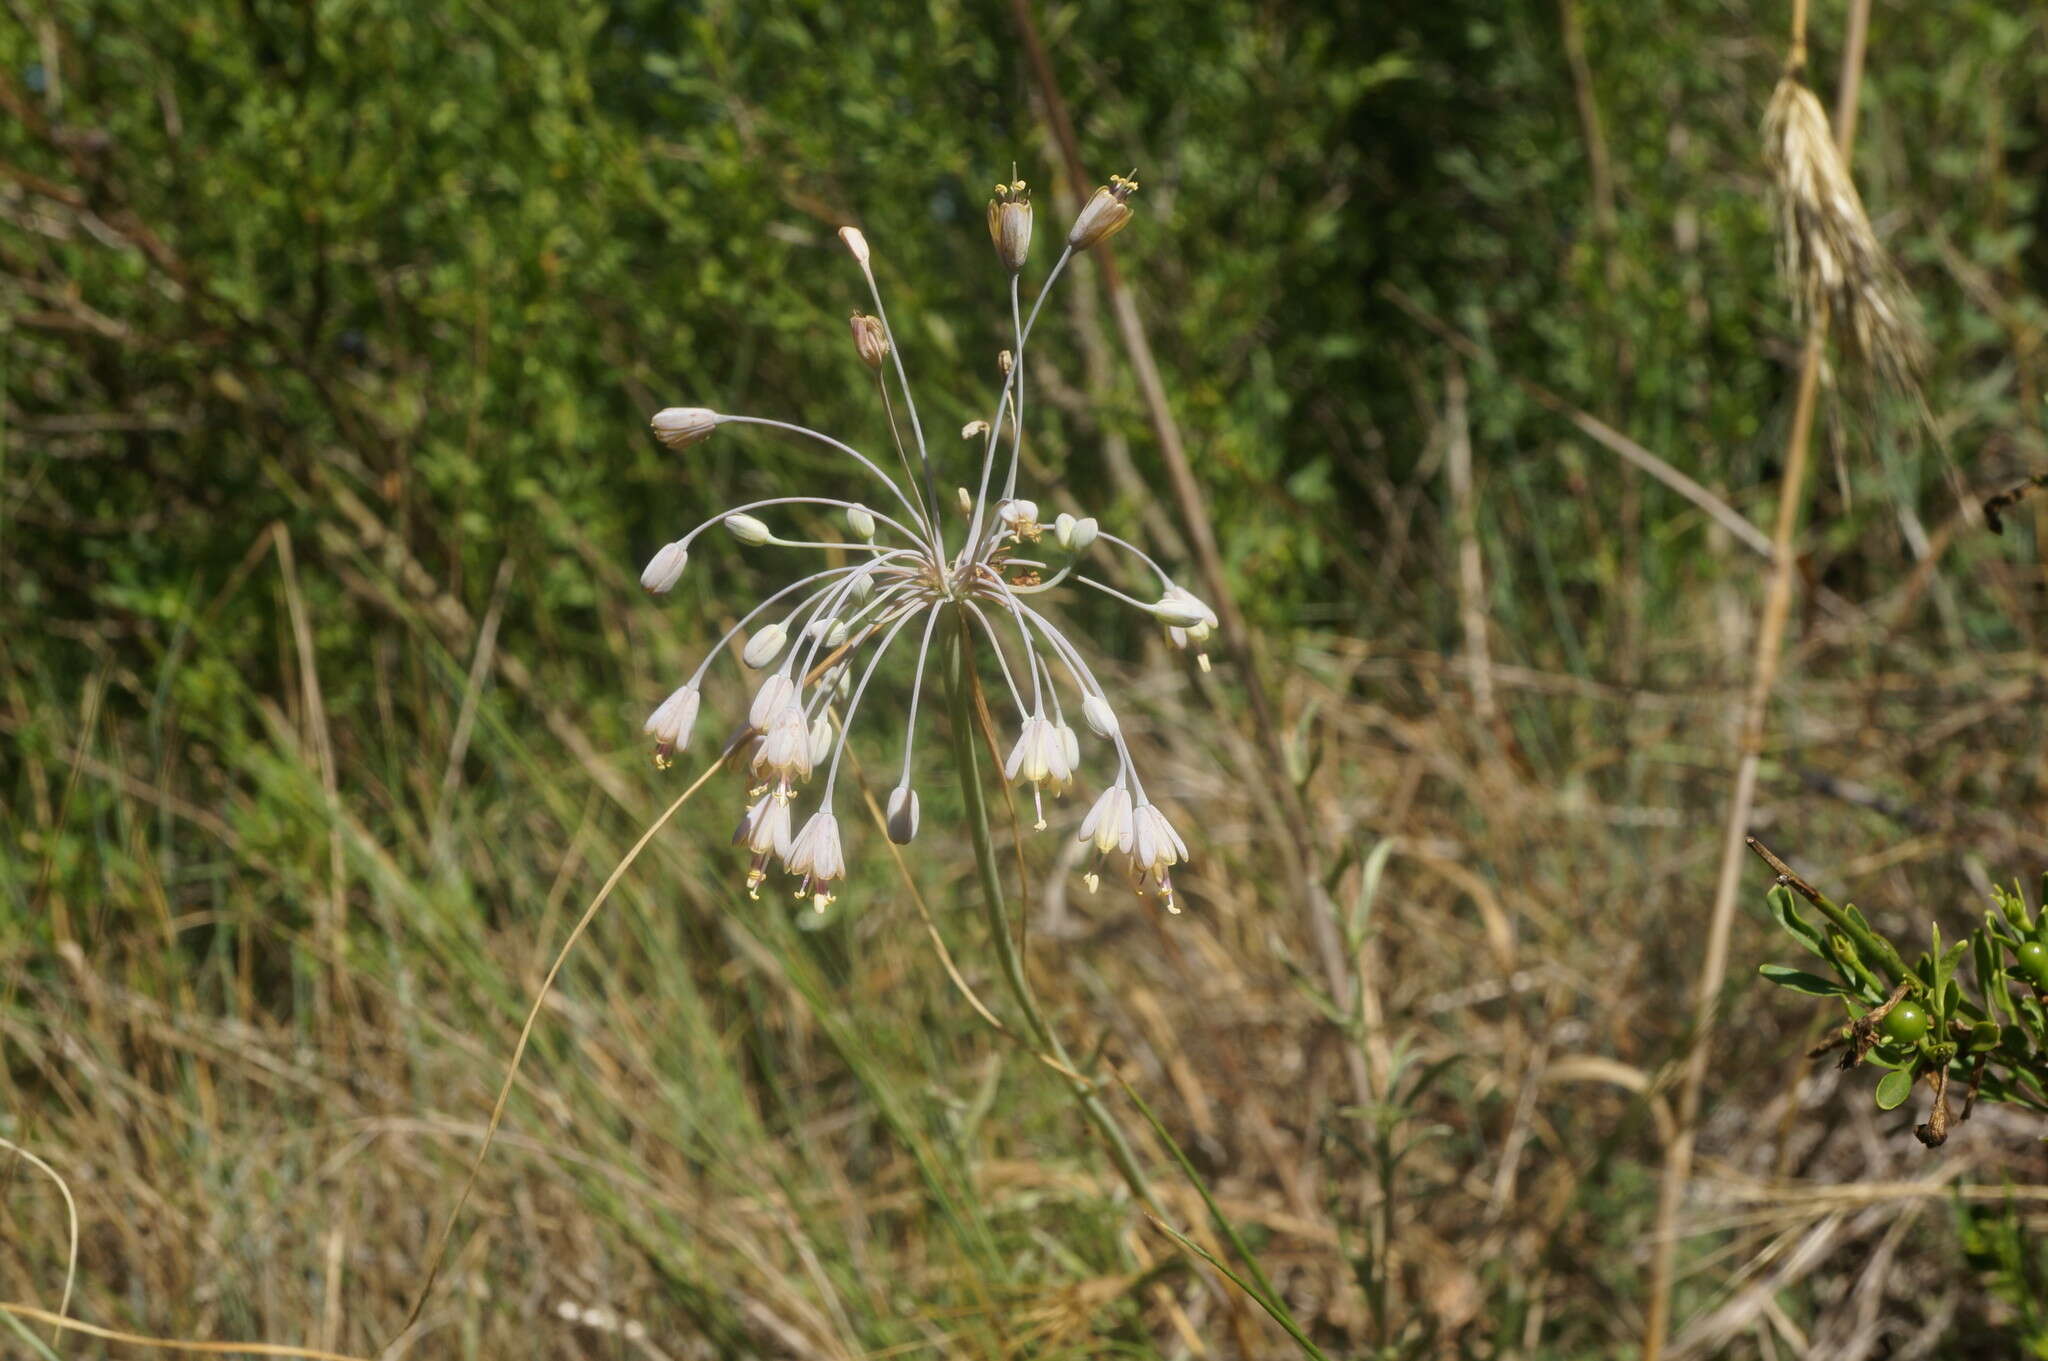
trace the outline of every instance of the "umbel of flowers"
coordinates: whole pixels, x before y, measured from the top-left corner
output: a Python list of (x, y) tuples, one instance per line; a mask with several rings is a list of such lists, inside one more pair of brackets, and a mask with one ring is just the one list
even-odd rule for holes
[[(1003, 770), (1008, 781), (1030, 786), (1039, 830), (1044, 830), (1043, 795), (1067, 793), (1079, 776), (1084, 751), (1070, 709), (1112, 757), (1111, 779), (1095, 796), (1078, 832), (1098, 852), (1086, 878), (1092, 890), (1113, 856), (1138, 892), (1154, 892), (1174, 911), (1171, 868), (1188, 857), (1187, 845), (1147, 794), (1112, 703), (1080, 648), (1044, 613), (1037, 598), (1071, 583), (1105, 594), (1158, 619), (1175, 647), (1201, 646), (1218, 623), (1212, 611), (1137, 547), (1086, 519), (1062, 513), (1047, 524), (1035, 503), (1018, 494), (1028, 340), (1045, 297), (1073, 255), (1109, 238), (1130, 222), (1136, 181), (1117, 175), (1083, 206), (1027, 314), (1019, 286), (1032, 238), (1032, 206), (1023, 180), (998, 186), (987, 213), (991, 239), (1008, 278), (1014, 345), (998, 359), (1002, 383), (991, 418), (961, 432), (979, 458), (973, 492), (961, 485), (951, 514), (944, 514), (930, 451), (861, 232), (848, 226), (839, 233), (866, 281), (875, 312), (850, 319), (855, 354), (876, 376), (895, 444), (893, 471), (847, 443), (795, 423), (693, 407), (664, 408), (651, 419), (654, 435), (671, 450), (686, 451), (727, 427), (757, 428), (819, 442), (856, 464), (874, 488), (871, 503), (818, 495), (779, 496), (731, 507), (659, 549), (641, 575), (646, 590), (666, 594), (681, 580), (697, 538), (717, 525), (744, 549), (809, 549), (848, 555), (852, 561), (801, 574), (749, 610), (645, 722), (660, 766), (689, 745), (705, 670), (744, 633), (740, 660), (759, 675), (740, 740), (752, 778), (734, 840), (752, 855), (746, 883), (753, 894), (776, 863), (797, 879), (796, 893), (823, 910), (847, 868), (834, 798), (846, 742), (881, 662), (900, 641), (914, 644), (898, 779), (886, 801), (889, 838), (907, 845), (919, 831), (919, 797), (911, 782), (912, 750), (934, 637), (942, 618), (988, 644), (1016, 717), (1016, 735)], [(834, 506), (850, 531), (844, 543), (782, 538), (760, 513), (795, 504)], [(1088, 558), (1104, 550), (1130, 554), (1159, 585), (1157, 600), (1139, 600), (1087, 574)], [(896, 420), (891, 378), (909, 421), (909, 441)], [(798, 813), (822, 773), (810, 812)]]

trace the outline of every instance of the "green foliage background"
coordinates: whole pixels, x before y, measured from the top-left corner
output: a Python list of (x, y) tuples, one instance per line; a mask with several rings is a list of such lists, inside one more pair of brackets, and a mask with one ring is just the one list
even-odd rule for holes
[[(864, 298), (833, 230), (862, 225), (938, 446), (987, 407), (1006, 324), (982, 203), (1013, 162), (1038, 193), (1039, 269), (1072, 209), (1009, 5), (20, 1), (0, 17), (0, 254), (6, 405), (0, 443), (0, 1132), (89, 1176), (85, 1300), (110, 1325), (372, 1348), (395, 1323), (552, 942), (671, 788), (646, 769), (638, 720), (777, 567), (707, 550), (659, 606), (633, 580), (654, 547), (734, 500), (851, 484), (807, 447), (726, 433), (681, 457), (653, 444), (646, 415), (678, 402), (792, 418), (877, 448), (887, 436), (843, 323)], [(1798, 343), (1775, 272), (1756, 125), (1783, 58), (1779, 4), (1222, 3), (1035, 7), (1093, 173), (1139, 169), (1138, 220), (1117, 242), (1344, 893), (1364, 842), (1452, 845), (1507, 901), (1520, 966), (1611, 978), (1590, 998), (1485, 1020), (1653, 1070), (1682, 1038), (1758, 560), (1517, 385), (1537, 381), (1768, 523)], [(721, 808), (664, 844), (573, 985), (513, 1119), (538, 1131), (485, 1180), (486, 1213), (433, 1354), (502, 1354), (534, 1319), (595, 1356), (620, 1343), (557, 1319), (558, 1299), (590, 1299), (721, 1354), (794, 1354), (765, 1313), (823, 1354), (1169, 1354), (1176, 1335), (1154, 1286), (1198, 1284), (1125, 1221), (1051, 1081), (981, 1033), (925, 953), (914, 918), (849, 915), (810, 935), (733, 893)], [(1992, 536), (1964, 508), (2048, 464), (2042, 429), (2048, 18), (2040, 6), (1878, 4), (1856, 165), (1867, 203), (1916, 290), (1931, 343), (1925, 411), (1836, 372), (1802, 549), (1806, 606), (1766, 811), (1861, 900), (1968, 916), (1980, 881), (2048, 861), (2045, 523), (2027, 506)], [(1429, 1273), (1479, 1240), (1418, 1210), (1401, 1316), (1482, 1355), (1626, 1355), (1655, 1123), (1627, 1095), (1543, 1091), (1564, 1209), (1509, 1198), (1477, 1312), (1451, 1307)], [(1153, 432), (1087, 262), (1049, 315), (1034, 454), (1042, 504), (1090, 512), (1186, 563)], [(1239, 1131), (1203, 1151), (1208, 1170), (1254, 1200), (1311, 1166), (1331, 1239), (1268, 1234), (1333, 1346), (1375, 1338), (1341, 1255), (1365, 1212), (1338, 1092), (1260, 1076), (1295, 1143), (1267, 1169)], [(1216, 953), (1286, 1020), (1287, 1060), (1245, 1049), (1253, 1072), (1305, 1074), (1332, 1060), (1289, 971), (1308, 948), (1239, 791), (1189, 818), (1220, 830), (1190, 902), (1234, 927)], [(1484, 1055), (1492, 1042), (1419, 1000), (1497, 973), (1472, 899), (1415, 870), (1380, 946), (1396, 988), (1390, 1034)], [(1509, 678), (1497, 731), (1475, 725), (1447, 660), (1463, 646), (1444, 460), (1448, 371), (1467, 380), (1492, 659)], [(1127, 618), (1075, 607), (1191, 767), (1240, 768), (1241, 676), (1192, 682)], [(1430, 1115), (1454, 1130), (1431, 1183), (1490, 1182), (1528, 1068), (1500, 1081), (1454, 1075)], [(1077, 1032), (1175, 947), (1147, 930), (1127, 961), (1064, 955), (1046, 968)], [(1741, 1104), (1800, 1047), (1803, 1016), (1748, 1002), (1717, 1082)], [(335, 1171), (336, 1130), (416, 1117), (459, 1133), (398, 1132), (373, 1194)], [(54, 1300), (48, 1217), (0, 1254), (8, 1298)], [(918, 875), (968, 935), (963, 859), (941, 827)], [(1219, 1304), (1200, 1326), (1217, 1355), (1280, 1347), (1258, 1320)], [(1784, 1287), (1794, 1317), (1826, 1320), (1853, 1268)], [(1700, 1311), (1741, 1285), (1707, 1242), (1685, 1288)], [(878, 838), (858, 836), (855, 901), (894, 893)], [(1816, 4), (1815, 80), (1830, 94), (1841, 5)], [(1187, 1061), (1217, 1090), (1229, 1042), (1187, 1030)], [(1050, 1169), (1011, 1199), (983, 1202), (995, 1164)], [(1836, 1164), (1805, 1145), (1762, 1170), (1820, 1177)], [(1415, 312), (1469, 337), (1484, 361), (1457, 358)], [(1972, 1293), (1960, 1329), (2009, 1318)], [(701, 1215), (769, 1247), (712, 1241)]]

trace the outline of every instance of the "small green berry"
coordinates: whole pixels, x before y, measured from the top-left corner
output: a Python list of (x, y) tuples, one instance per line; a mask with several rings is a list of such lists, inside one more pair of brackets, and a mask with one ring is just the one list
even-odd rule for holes
[(2026, 975), (2039, 990), (2048, 991), (2048, 946), (2036, 941), (2028, 941), (2017, 949), (2019, 971)]
[(1929, 1020), (1923, 1009), (1910, 1001), (1900, 1001), (1883, 1019), (1880, 1025), (1881, 1032), (1887, 1039), (1903, 1045), (1911, 1045), (1917, 1042), (1929, 1031)]

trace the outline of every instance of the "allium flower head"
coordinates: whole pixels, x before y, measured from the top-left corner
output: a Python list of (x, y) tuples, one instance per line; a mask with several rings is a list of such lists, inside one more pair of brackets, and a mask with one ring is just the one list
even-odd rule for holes
[[(890, 328), (864, 235), (849, 226), (840, 233), (865, 281), (874, 312), (855, 314), (852, 329), (859, 361), (878, 372), (885, 399), (900, 393), (908, 438), (885, 400), (896, 456), (894, 469), (849, 444), (801, 425), (692, 407), (664, 409), (652, 422), (662, 444), (682, 450), (724, 427), (750, 427), (816, 441), (846, 458), (867, 480), (862, 500), (792, 494), (731, 506), (662, 548), (643, 571), (643, 585), (659, 595), (677, 584), (697, 536), (720, 524), (746, 549), (826, 549), (837, 563), (800, 574), (742, 616), (690, 677), (646, 721), (660, 764), (689, 741), (704, 671), (743, 634), (745, 665), (764, 672), (736, 745), (755, 778), (734, 841), (751, 852), (747, 888), (757, 889), (773, 860), (799, 879), (797, 893), (822, 910), (847, 872), (834, 795), (845, 747), (880, 664), (900, 639), (915, 639), (898, 779), (888, 798), (885, 828), (891, 840), (907, 845), (919, 830), (919, 799), (910, 782), (913, 744), (934, 638), (943, 617), (982, 658), (993, 658), (1018, 729), (1003, 774), (1031, 787), (1040, 829), (1045, 826), (1043, 794), (1064, 794), (1080, 775), (1086, 753), (1062, 706), (1073, 702), (1115, 767), (1079, 827), (1101, 857), (1123, 857), (1133, 886), (1174, 908), (1170, 868), (1187, 860), (1187, 847), (1146, 793), (1113, 705), (1080, 649), (1034, 598), (1070, 583), (1113, 597), (1155, 617), (1178, 647), (1207, 638), (1217, 616), (1134, 545), (1069, 512), (1045, 523), (1036, 502), (1018, 495), (1029, 338), (1047, 294), (1074, 254), (1110, 237), (1129, 222), (1135, 181), (1117, 176), (1085, 206), (1027, 313), (1019, 289), (1031, 232), (1028, 196), (1015, 176), (990, 205), (990, 231), (1008, 278), (1013, 345), (998, 358), (1001, 384), (991, 417), (962, 430), (980, 466), (958, 495), (958, 518), (945, 506), (898, 342)], [(836, 507), (853, 535), (847, 542), (811, 543), (781, 537), (761, 513), (792, 505)], [(1127, 554), (1159, 587), (1157, 600), (1138, 599), (1085, 574), (1085, 557), (1098, 547)], [(795, 832), (794, 804), (819, 769), (825, 774), (813, 810)]]

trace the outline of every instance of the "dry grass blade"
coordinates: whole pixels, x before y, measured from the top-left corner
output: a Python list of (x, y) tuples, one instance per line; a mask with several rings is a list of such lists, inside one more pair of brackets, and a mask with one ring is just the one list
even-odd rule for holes
[(457, 1197), (431, 1251), (426, 1277), (398, 1335), (402, 1336), (415, 1325), (436, 1282), (455, 1226), (467, 1203), (502, 1120), (537, 1018), (566, 960), (622, 877), (653, 838), (721, 767), (733, 748), (729, 746), (650, 824), (613, 869), (567, 937), (546, 974), (526, 1016), (482, 1140)]
[(105, 1340), (146, 1347), (212, 1355), (256, 1356), (298, 1358), (304, 1361), (364, 1361), (359, 1357), (342, 1353), (278, 1344), (239, 1342), (215, 1342), (153, 1337), (100, 1327), (19, 1303), (0, 1302), (0, 1313)]
[[(4, 1137), (0, 1137), (0, 1148), (25, 1161), (40, 1171), (56, 1185), (65, 1203), (68, 1229), (67, 1270), (57, 1313), (60, 1322), (68, 1313), (76, 1280), (79, 1249), (79, 1218), (75, 1200), (66, 1181), (45, 1161), (33, 1153)], [(61, 1323), (53, 1326), (53, 1343), (61, 1332)]]
[(1773, 178), (1780, 267), (1801, 319), (1823, 318), (1848, 353), (1901, 391), (1915, 390), (1925, 348), (1910, 295), (1891, 258), (1877, 238), (1821, 102), (1794, 72), (1787, 72), (1775, 89), (1762, 124), (1766, 160)]

